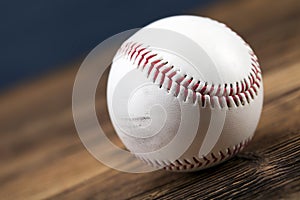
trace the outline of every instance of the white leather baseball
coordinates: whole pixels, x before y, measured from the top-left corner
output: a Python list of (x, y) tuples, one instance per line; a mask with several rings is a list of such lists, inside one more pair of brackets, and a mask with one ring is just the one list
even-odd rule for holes
[(109, 76), (107, 90), (107, 98), (109, 113), (114, 127), (118, 135), (127, 148), (136, 156), (152, 166), (177, 171), (191, 171), (206, 168), (226, 160), (244, 148), (252, 138), (260, 117), (263, 99), (263, 89), (261, 73), (257, 59), (249, 45), (234, 32), (223, 24), (208, 18), (193, 16), (173, 16), (156, 21), (141, 29), (123, 43), (113, 61)]

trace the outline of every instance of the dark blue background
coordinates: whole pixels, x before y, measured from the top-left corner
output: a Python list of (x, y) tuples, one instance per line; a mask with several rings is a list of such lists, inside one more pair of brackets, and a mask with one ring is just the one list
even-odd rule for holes
[(0, 89), (13, 85), (22, 80), (44, 73), (69, 61), (85, 54), (104, 39), (117, 33), (128, 29), (141, 27), (157, 19), (168, 16), (178, 14), (186, 14), (191, 10), (207, 4), (209, 0), (195, 0), (175, 1), (169, 0), (133, 1), (125, 0), (121, 1), (103, 0), (99, 1), (95, 0), (88, 1), (80, 0), (72, 0), (68, 1), (58, 0), (50, 0), (46, 1), (34, 0), (19, 1), (15, 0), (0, 1), (0, 40), (1, 44), (0, 51), (1, 66)]

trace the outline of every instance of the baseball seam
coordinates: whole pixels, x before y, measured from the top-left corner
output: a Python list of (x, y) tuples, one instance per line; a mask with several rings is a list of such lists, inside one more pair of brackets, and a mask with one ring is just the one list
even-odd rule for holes
[[(209, 105), (214, 109), (217, 105), (220, 109), (225, 108), (244, 106), (246, 103), (250, 104), (250, 100), (257, 96), (261, 81), (261, 70), (260, 70), (257, 58), (249, 46), (245, 43), (251, 58), (251, 70), (248, 76), (241, 81), (238, 82), (215, 86), (199, 80), (195, 81), (195, 79), (185, 74), (183, 75), (174, 69), (174, 66), (167, 66), (168, 62), (161, 58), (156, 54), (151, 53), (151, 49), (149, 47), (142, 44), (130, 42), (125, 44), (119, 49), (118, 54), (123, 56), (139, 69), (145, 72), (147, 77), (152, 77), (153, 83), (158, 84), (161, 88), (165, 88), (168, 92), (175, 91), (174, 96), (182, 99), (185, 101), (192, 100), (193, 103), (200, 102), (201, 107), (205, 107)], [(158, 167), (172, 171), (191, 170), (199, 168), (206, 168), (218, 162), (225, 161), (239, 152), (250, 142), (252, 137), (250, 137), (243, 141), (224, 150), (220, 150), (217, 152), (213, 152), (201, 158), (199, 156), (195, 156), (191, 159), (178, 159), (173, 162), (160, 160), (151, 160), (141, 156), (135, 156), (154, 167)]]
[[(237, 36), (243, 43), (247, 49), (251, 60), (251, 65), (247, 76), (242, 79), (232, 83), (216, 84), (209, 84), (208, 82), (196, 79), (192, 76), (181, 72), (180, 68), (176, 68), (163, 58), (157, 53), (153, 52), (151, 46), (135, 42), (127, 42), (123, 44), (117, 52), (117, 56), (123, 57), (131, 62), (138, 69), (142, 71), (148, 78), (152, 79), (152, 82), (176, 97), (186, 102), (199, 103), (203, 108), (208, 106), (211, 108), (227, 109), (241, 107), (249, 103), (257, 96), (261, 85), (262, 79), (260, 66), (257, 58), (253, 51), (250, 47), (239, 35), (224, 24), (211, 20), (214, 23), (220, 24)], [(181, 158), (172, 162), (167, 160), (153, 160), (140, 156), (135, 155), (140, 159), (149, 164), (155, 167), (160, 167), (167, 170), (178, 171), (191, 170), (199, 168), (205, 168), (213, 165), (219, 162), (225, 161), (245, 148), (251, 140), (252, 136), (239, 143), (222, 150), (216, 151), (204, 156), (195, 156), (191, 158)]]
[(117, 54), (123, 56), (139, 69), (144, 72), (145, 72), (147, 77), (152, 79), (153, 83), (159, 85), (160, 88), (164, 88), (168, 93), (172, 92), (174, 96), (183, 100), (183, 101), (195, 103), (199, 102), (202, 107), (210, 106), (212, 108), (227, 108), (243, 106), (248, 103), (257, 96), (261, 81), (261, 72), (258, 61), (256, 56), (248, 44), (245, 43), (251, 59), (250, 71), (247, 77), (242, 80), (232, 83), (228, 83), (215, 85), (204, 81), (198, 80), (186, 74), (182, 74), (180, 70), (176, 70), (173, 65), (168, 65), (169, 62), (160, 57), (157, 53), (153, 53), (151, 47), (140, 43), (129, 42), (122, 45)]
[(182, 159), (177, 159), (174, 161), (151, 160), (144, 157), (139, 156), (135, 156), (140, 159), (146, 163), (154, 167), (157, 167), (162, 168), (166, 170), (173, 171), (178, 171), (191, 170), (199, 168), (206, 168), (215, 164), (226, 160), (232, 157), (241, 151), (249, 144), (252, 139), (252, 137), (250, 137), (245, 140), (241, 142), (240, 143), (227, 148), (223, 150), (219, 150), (218, 152), (212, 152), (206, 156), (202, 156), (202, 158), (195, 156), (189, 159), (188, 158)]

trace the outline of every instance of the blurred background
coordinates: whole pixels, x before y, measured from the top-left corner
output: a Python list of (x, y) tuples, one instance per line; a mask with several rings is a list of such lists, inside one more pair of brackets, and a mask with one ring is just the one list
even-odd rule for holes
[(62, 1), (58, 0), (44, 1), (33, 0), (21, 1), (11, 0), (11, 1), (0, 1), (0, 18), (1, 22), (0, 37), (1, 46), (0, 51), (1, 66), (0, 91), (4, 90), (31, 78), (39, 77), (79, 58), (83, 58), (87, 53), (103, 40), (113, 35), (126, 30), (134, 28), (139, 28), (153, 21), (163, 17), (179, 14), (186, 14), (194, 8), (202, 7), (212, 3), (214, 1), (204, 0), (196, 0), (174, 1), (170, 0), (158, 1), (126, 1), (94, 0), (86, 1), (82, 0)]

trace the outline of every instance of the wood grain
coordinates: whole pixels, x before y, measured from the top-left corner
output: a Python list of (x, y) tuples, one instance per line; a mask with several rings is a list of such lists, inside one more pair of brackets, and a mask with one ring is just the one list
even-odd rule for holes
[[(243, 36), (251, 45), (259, 57), (263, 73), (265, 95), (263, 112), (253, 142), (245, 150), (229, 161), (212, 168), (194, 173), (173, 173), (161, 170), (144, 174), (132, 174), (115, 171), (103, 165), (96, 160), (85, 150), (78, 137), (73, 122), (71, 104), (72, 87), (76, 73), (81, 61), (71, 64), (64, 69), (37, 80), (32, 81), (11, 89), (0, 95), (0, 156), (1, 160), (0, 171), (0, 197), (4, 199), (40, 199), (44, 198), (59, 199), (192, 199), (299, 199), (300, 193), (300, 124), (299, 120), (300, 112), (300, 25), (300, 4), (298, 0), (276, 1), (267, 0), (239, 1), (224, 1), (204, 9), (191, 11), (194, 14), (208, 16), (224, 22)], [(117, 145), (122, 147), (121, 143), (116, 136), (107, 116), (107, 109), (105, 105), (105, 97), (99, 92), (105, 88), (106, 76), (101, 80), (97, 97), (97, 111), (100, 122), (110, 139)]]

